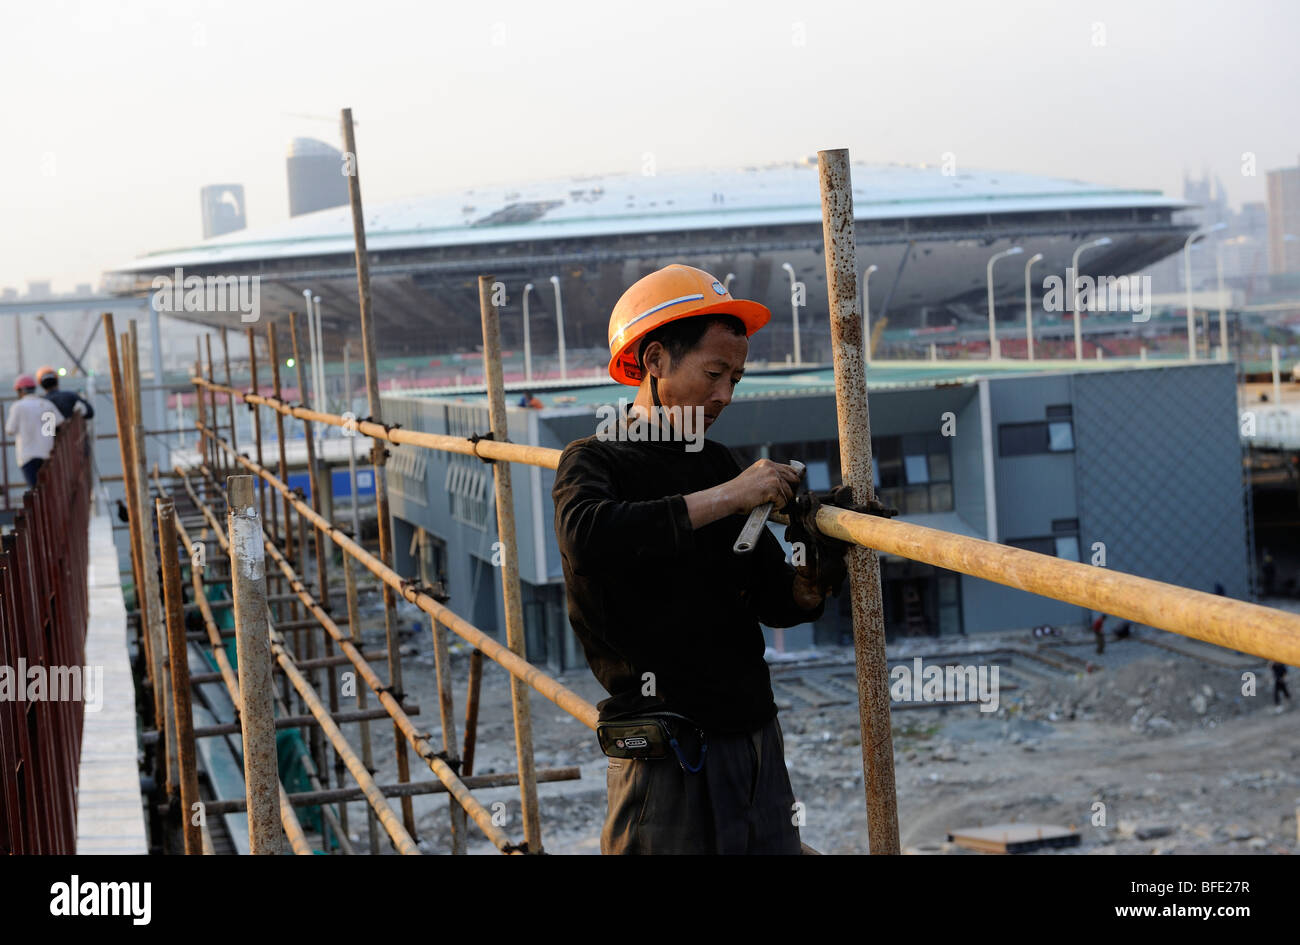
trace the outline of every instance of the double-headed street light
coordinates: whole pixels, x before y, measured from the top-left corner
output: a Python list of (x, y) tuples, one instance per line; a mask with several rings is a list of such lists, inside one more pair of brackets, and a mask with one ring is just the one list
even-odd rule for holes
[(1108, 237), (1101, 238), (1082, 244), (1074, 251), (1070, 271), (1070, 295), (1074, 321), (1075, 353), (1076, 360), (1082, 360), (1081, 316), (1078, 307), (1079, 260), (1083, 253), (1090, 249), (1110, 245), (1113, 241)]
[(989, 330), (990, 360), (998, 359), (999, 355), (998, 342), (996, 337), (993, 277), (993, 267), (995, 262), (1003, 258), (1023, 253), (1022, 247), (1014, 246), (1006, 250), (994, 254), (988, 261), (986, 268), (986, 274), (989, 316)]

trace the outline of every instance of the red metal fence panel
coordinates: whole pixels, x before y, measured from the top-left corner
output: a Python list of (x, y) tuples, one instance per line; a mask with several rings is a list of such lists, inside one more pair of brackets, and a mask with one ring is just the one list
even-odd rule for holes
[(52, 454), (39, 471), (36, 487), (25, 494), (12, 531), (0, 539), (0, 696), (0, 853), (75, 853), (77, 781), (87, 682), (94, 678), (83, 664), (89, 605), (88, 569), (91, 478), (86, 425), (78, 414), (59, 426)]

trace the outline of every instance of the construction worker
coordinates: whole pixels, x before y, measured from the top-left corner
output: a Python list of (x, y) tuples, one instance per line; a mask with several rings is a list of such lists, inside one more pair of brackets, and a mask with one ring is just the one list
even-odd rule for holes
[(44, 398), (36, 394), (37, 382), (31, 375), (19, 375), (13, 387), (20, 397), (10, 407), (5, 426), (6, 433), (16, 439), (17, 460), (29, 488), (35, 487), (39, 469), (52, 451), (56, 427), (64, 420), (60, 411)]
[(703, 430), (715, 423), (744, 372), (749, 337), (769, 321), (770, 310), (755, 302), (734, 299), (713, 274), (673, 264), (639, 280), (620, 297), (609, 322), (610, 376), (638, 390), (623, 418), (660, 424), (659, 435), (647, 439), (596, 434), (570, 443), (559, 460), (553, 494), (570, 620), (593, 672), (610, 697), (600, 702), (598, 734), (607, 763), (608, 810), (601, 836), (601, 853), (801, 853), (796, 809), (759, 625), (787, 627), (815, 620), (823, 613), (827, 589), (818, 570), (790, 566), (776, 537), (764, 528), (752, 554), (736, 555), (732, 548), (750, 510), (770, 501), (779, 510), (791, 499), (799, 477), (794, 467), (761, 459), (744, 470), (728, 448), (700, 437), (703, 446), (692, 451), (686, 416), (700, 417)]
[(57, 370), (50, 366), (42, 366), (36, 373), (36, 380), (43, 392), (43, 396), (57, 406), (65, 419), (71, 418), (74, 412), (79, 412), (88, 420), (94, 417), (94, 407), (77, 392), (59, 389), (59, 375)]

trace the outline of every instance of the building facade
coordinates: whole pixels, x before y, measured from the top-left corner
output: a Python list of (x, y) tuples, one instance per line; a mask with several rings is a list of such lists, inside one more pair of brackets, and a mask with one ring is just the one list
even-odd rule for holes
[[(1249, 599), (1248, 552), (1234, 373), (1230, 363), (1096, 365), (989, 368), (943, 362), (932, 365), (873, 365), (870, 388), (874, 475), (879, 498), (899, 511), (901, 520), (1207, 591), (1222, 583), (1229, 596)], [(475, 458), (399, 445), (388, 464), (397, 569), (446, 583), (454, 609), (481, 629), (505, 639), (491, 465)], [(748, 376), (709, 436), (732, 447), (743, 461), (801, 459), (814, 491), (840, 484), (840, 458), (832, 372), (821, 370)], [(939, 636), (1087, 622), (1092, 616), (1075, 606), (891, 555), (881, 555), (887, 636)], [(553, 470), (512, 465), (514, 506), (529, 658), (559, 669), (585, 665), (568, 623), (551, 496)], [(596, 408), (634, 395), (631, 387), (602, 386), (535, 389), (543, 409), (509, 408), (509, 440), (558, 449), (597, 430)], [(467, 437), (489, 431), (488, 412), (482, 393), (385, 396), (384, 419), (410, 429)], [(822, 620), (782, 633), (787, 650), (851, 640), (848, 593), (830, 603)]]

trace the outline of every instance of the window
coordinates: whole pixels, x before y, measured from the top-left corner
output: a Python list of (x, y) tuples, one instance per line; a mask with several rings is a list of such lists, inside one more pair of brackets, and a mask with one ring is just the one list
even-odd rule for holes
[(1080, 561), (1079, 532), (1079, 524), (1077, 519), (1064, 519), (1052, 521), (1052, 537), (1036, 537), (1008, 540), (1004, 543), (1009, 546), (1054, 556), (1065, 560)]
[[(881, 502), (903, 514), (921, 514), (951, 511), (954, 507), (950, 440), (937, 433), (921, 433), (899, 436), (875, 437), (872, 441), (872, 472), (875, 491)], [(807, 465), (805, 477), (811, 491), (825, 491), (841, 483), (838, 441), (806, 441), (771, 445), (769, 455), (774, 461), (783, 462), (798, 458)], [(743, 455), (758, 455), (757, 448), (737, 449)]]
[(1005, 541), (1008, 546), (1047, 555), (1055, 555), (1055, 542), (1053, 538), (1024, 538)]
[(1031, 455), (1044, 453), (1073, 451), (1074, 447), (1071, 404), (1045, 406), (1045, 421), (999, 425), (999, 456)]
[(999, 456), (1005, 457), (1069, 451), (1074, 449), (1072, 420), (1056, 420), (1050, 421), (999, 425)]

